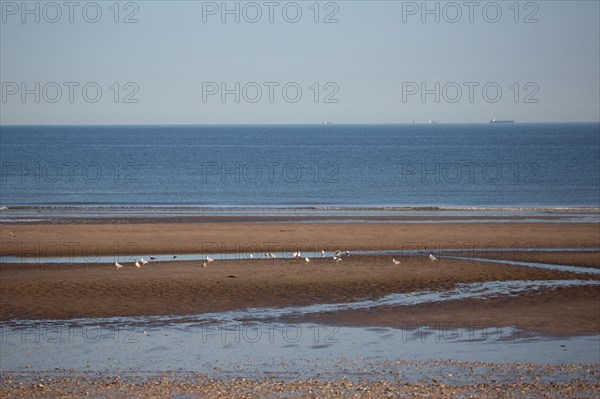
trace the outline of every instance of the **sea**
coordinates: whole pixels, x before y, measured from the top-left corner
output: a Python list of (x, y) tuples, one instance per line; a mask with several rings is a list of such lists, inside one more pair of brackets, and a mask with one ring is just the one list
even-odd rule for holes
[(592, 209), (594, 213), (600, 206), (600, 123), (509, 123), (505, 124), (261, 125), (75, 126), (0, 126), (1, 183), (0, 196), (0, 220), (39, 217), (45, 214), (91, 216), (117, 213), (130, 216), (153, 214), (272, 214), (306, 212), (376, 212), (489, 211), (506, 212)]

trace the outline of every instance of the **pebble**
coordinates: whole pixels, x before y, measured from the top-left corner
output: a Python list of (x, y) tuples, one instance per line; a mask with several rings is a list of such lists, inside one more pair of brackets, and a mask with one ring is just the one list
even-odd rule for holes
[[(397, 397), (466, 398), (496, 399), (532, 397), (566, 398), (577, 397), (600, 397), (600, 380), (594, 376), (599, 372), (599, 365), (562, 364), (558, 365), (500, 364), (478, 362), (434, 361), (421, 363), (395, 359), (378, 370), (386, 370), (394, 366), (403, 370), (405, 374), (413, 368), (425, 368), (435, 375), (426, 381), (408, 383), (397, 379), (387, 380), (377, 379), (390, 376), (386, 371), (363, 377), (367, 380), (354, 380), (332, 377), (304, 378), (278, 378), (276, 374), (261, 375), (258, 370), (256, 377), (226, 377), (219, 378), (178, 370), (148, 375), (132, 370), (128, 373), (117, 375), (71, 370), (25, 373), (18, 375), (1, 375), (0, 380), (0, 398), (20, 398), (39, 397), (41, 388), (47, 398), (89, 396), (109, 399), (125, 397), (131, 398), (166, 397), (205, 398), (210, 399), (223, 397), (252, 399), (265, 398), (282, 398), (313, 399), (354, 398), (359, 399)], [(477, 375), (483, 382), (474, 382), (469, 370), (477, 370)]]

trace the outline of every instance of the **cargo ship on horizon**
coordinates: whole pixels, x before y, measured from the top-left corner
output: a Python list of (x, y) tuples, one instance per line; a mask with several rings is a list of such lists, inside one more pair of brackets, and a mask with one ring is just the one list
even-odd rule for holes
[(494, 118), (490, 120), (489, 123), (497, 123), (501, 124), (506, 123), (514, 123), (514, 120), (506, 120), (496, 119)]

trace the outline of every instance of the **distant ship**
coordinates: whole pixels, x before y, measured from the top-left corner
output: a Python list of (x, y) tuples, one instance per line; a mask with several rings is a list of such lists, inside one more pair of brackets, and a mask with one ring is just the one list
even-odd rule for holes
[(514, 120), (504, 120), (496, 119), (492, 119), (488, 122), (491, 123), (499, 124), (506, 123), (514, 123)]
[(330, 121), (322, 121), (322, 124), (325, 125), (332, 124), (332, 122)]

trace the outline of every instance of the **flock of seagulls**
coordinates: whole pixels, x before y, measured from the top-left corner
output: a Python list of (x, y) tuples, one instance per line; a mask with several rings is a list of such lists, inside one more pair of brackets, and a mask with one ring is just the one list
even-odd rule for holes
[[(332, 259), (338, 264), (342, 259), (342, 253), (347, 257), (351, 256), (349, 251), (342, 252), (338, 250), (333, 253)], [(291, 257), (295, 259), (301, 259), (303, 258), (306, 263), (310, 263), (311, 259), (308, 257), (302, 257), (302, 253), (299, 251), (291, 253)], [(134, 264), (136, 268), (141, 268), (149, 263), (148, 261), (143, 258), (138, 259), (140, 260), (135, 260)], [(215, 260), (207, 255), (205, 263), (204, 261), (201, 267), (206, 267)], [(275, 254), (271, 252), (265, 253), (266, 258), (271, 259), (277, 258)], [(429, 256), (430, 261), (433, 262), (438, 260), (434, 255), (430, 253)], [(116, 261), (115, 265), (117, 269), (121, 269), (125, 266), (117, 262)], [(398, 265), (402, 262), (393, 258), (392, 261), (394, 265)], [(325, 258), (325, 251), (321, 250), (321, 258)], [(150, 260), (155, 260), (158, 259), (154, 256), (150, 255)], [(177, 259), (177, 255), (173, 255), (173, 260)], [(253, 254), (249, 254), (249, 258), (253, 258)], [(10, 231), (9, 234), (13, 234)]]
[[(332, 259), (338, 262), (342, 260), (342, 254), (347, 257), (351, 257), (350, 251), (346, 251), (342, 252), (341, 249), (333, 252)], [(300, 259), (304, 258), (305, 262), (309, 263), (311, 260), (309, 257), (303, 256), (301, 251), (300, 251), (290, 253), (291, 257), (295, 259)], [(271, 259), (275, 259), (278, 257), (274, 253), (270, 252), (265, 253), (266, 258)], [(325, 258), (327, 256), (324, 250), (321, 250), (321, 258)], [(253, 255), (249, 255), (249, 258), (253, 258)]]
[[(145, 258), (135, 259), (134, 266), (139, 269), (149, 264), (149, 261), (144, 259)], [(207, 263), (213, 262), (215, 260), (214, 259), (210, 257), (206, 257), (206, 262), (203, 263), (203, 267), (207, 267)], [(115, 266), (117, 270), (121, 269), (125, 266), (119, 262), (115, 262)], [(150, 255), (149, 259), (151, 260), (155, 260), (158, 259), (154, 256)], [(173, 255), (173, 260), (177, 259), (177, 255)]]
[[(345, 256), (350, 257), (350, 252), (348, 251), (343, 252), (340, 250), (336, 250), (333, 254), (332, 258), (336, 263), (342, 261), (342, 253), (346, 254), (345, 255)], [(299, 251), (291, 253), (291, 257), (297, 259), (302, 259), (302, 253)], [(321, 258), (325, 258), (326, 255), (324, 250), (321, 250)], [(312, 260), (308, 257), (304, 257), (304, 261), (308, 263)], [(274, 255), (270, 256), (267, 254), (267, 258), (274, 257), (272, 258), (276, 257)]]
[[(336, 250), (332, 258), (336, 263), (342, 261), (342, 250)], [(141, 257), (140, 259), (135, 261), (134, 265), (139, 268), (148, 264), (149, 262)], [(302, 254), (299, 250), (295, 252), (291, 253), (292, 258), (298, 259), (302, 259)], [(202, 266), (207, 267), (209, 263), (213, 262), (215, 260), (213, 258), (206, 256), (206, 262), (203, 262)], [(272, 252), (265, 253), (266, 258), (271, 259), (275, 259), (276, 255)], [(430, 253), (429, 256), (430, 261), (433, 262), (438, 260), (434, 255)], [(115, 265), (117, 269), (121, 269), (125, 266), (115, 261)], [(394, 265), (399, 265), (401, 262), (393, 258), (392, 261)], [(9, 236), (12, 238), (16, 238), (16, 235), (11, 231), (9, 231)], [(321, 258), (325, 258), (325, 251), (321, 249)], [(149, 257), (150, 260), (156, 260), (157, 258), (151, 254)], [(305, 262), (308, 263), (311, 261), (309, 257), (304, 257)], [(345, 256), (350, 257), (350, 252), (345, 250)], [(175, 255), (171, 258), (176, 261), (177, 255)], [(253, 254), (249, 254), (249, 258), (253, 258)]]
[[(346, 251), (336, 250), (331, 258), (337, 263), (342, 261), (342, 256), (349, 257), (351, 256), (350, 251)], [(301, 259), (303, 254), (299, 251), (291, 253), (291, 257), (295, 259)], [(276, 256), (272, 253), (266, 253), (266, 258), (276, 258)], [(429, 258), (431, 261), (435, 261), (439, 260), (432, 254), (429, 254)], [(321, 258), (325, 258), (327, 256), (324, 250), (321, 251)], [(396, 265), (400, 264), (401, 262), (395, 259), (392, 259), (392, 262)], [(304, 257), (305, 262), (308, 263), (312, 260), (308, 257)], [(251, 254), (249, 258), (252, 258)]]

